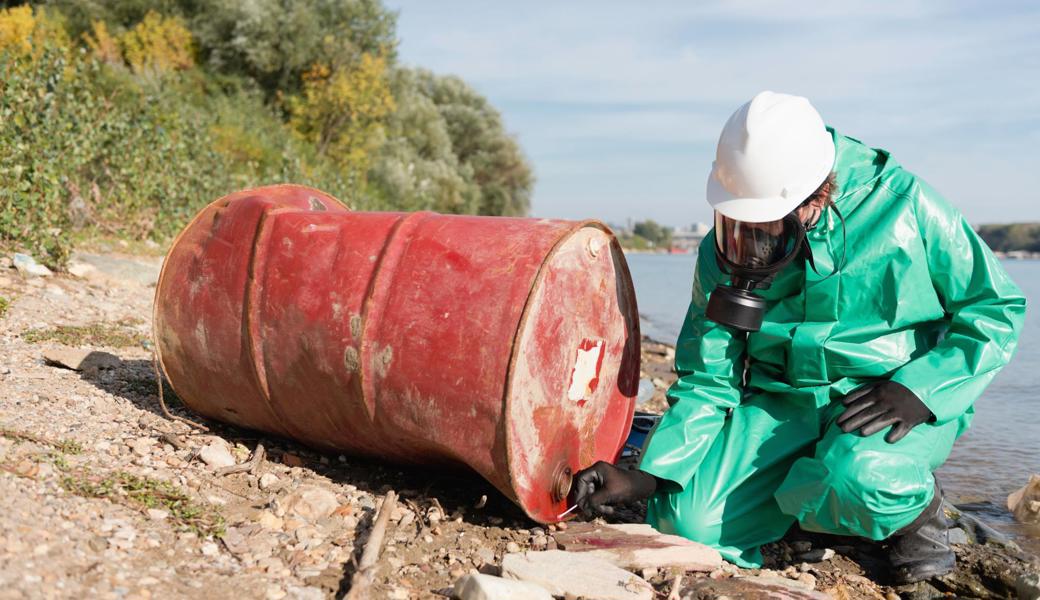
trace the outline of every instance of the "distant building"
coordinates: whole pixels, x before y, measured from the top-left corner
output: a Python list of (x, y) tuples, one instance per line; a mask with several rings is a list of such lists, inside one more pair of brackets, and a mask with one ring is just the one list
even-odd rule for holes
[(695, 223), (687, 228), (678, 228), (672, 232), (671, 243), (671, 250), (674, 252), (696, 252), (701, 242), (710, 230), (708, 225), (701, 223)]

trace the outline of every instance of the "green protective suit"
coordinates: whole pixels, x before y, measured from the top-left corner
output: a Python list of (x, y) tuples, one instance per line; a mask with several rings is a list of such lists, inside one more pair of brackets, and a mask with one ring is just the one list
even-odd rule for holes
[[(832, 132), (836, 146), (837, 206), (846, 219), (845, 231), (831, 209), (825, 212), (818, 227), (807, 234), (819, 274), (797, 261), (780, 272), (769, 289), (758, 291), (768, 302), (762, 329), (746, 337), (705, 317), (707, 299), (718, 283), (728, 281), (715, 262), (713, 233), (703, 240), (697, 263), (692, 301), (677, 343), (675, 364), (679, 377), (668, 393), (670, 407), (646, 444), (640, 468), (664, 481), (649, 501), (647, 519), (653, 527), (717, 547), (728, 560), (745, 567), (761, 566), (760, 545), (780, 539), (795, 521), (810, 531), (883, 539), (915, 519), (934, 497), (933, 473), (971, 422), (974, 402), (1011, 357), (1025, 316), (1025, 298), (965, 219), (931, 187), (899, 166), (886, 152)], [(843, 432), (835, 425), (845, 394), (866, 383), (888, 379), (902, 384), (914, 392), (936, 416), (935, 422), (919, 425), (894, 445), (883, 441), (888, 428), (868, 437)], [(844, 265), (828, 277), (846, 252)]]

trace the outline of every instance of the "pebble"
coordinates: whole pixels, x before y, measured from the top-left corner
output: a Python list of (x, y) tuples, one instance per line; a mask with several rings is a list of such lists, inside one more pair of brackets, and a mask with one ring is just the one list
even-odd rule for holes
[(283, 527), (284, 521), (268, 510), (264, 510), (257, 516), (257, 523), (262, 527), (269, 530), (281, 530)]
[(130, 446), (133, 452), (139, 456), (145, 456), (150, 455), (155, 442), (154, 438), (147, 437), (141, 437), (132, 442)]
[(801, 582), (807, 586), (811, 589), (815, 589), (817, 582), (816, 577), (809, 573), (802, 573), (797, 577), (797, 581)]
[(169, 512), (165, 510), (151, 508), (146, 510), (148, 515), (152, 520), (160, 521), (164, 520), (169, 517)]
[(306, 587), (290, 585), (287, 589), (287, 594), (290, 599), (295, 600), (324, 600), (325, 595), (320, 588), (312, 587)]
[(97, 271), (96, 267), (89, 264), (76, 261), (71, 261), (67, 264), (66, 269), (70, 275), (79, 278), (86, 278)]
[(506, 548), (507, 552), (511, 553), (515, 553), (520, 552), (521, 548), (516, 542), (511, 541), (507, 543)]
[(211, 542), (207, 542), (202, 545), (201, 549), (201, 553), (205, 556), (213, 557), (219, 554), (219, 547), (215, 543)]
[(231, 452), (226, 442), (219, 439), (215, 439), (201, 449), (198, 455), (201, 460), (212, 468), (221, 468), (235, 465), (236, 461)]
[(481, 546), (474, 551), (474, 562), (479, 565), (480, 563), (487, 564), (493, 564), (495, 561), (495, 554), (491, 549)]
[(330, 516), (339, 506), (335, 493), (327, 489), (310, 485), (303, 485), (291, 493), (280, 503), (287, 513), (294, 514), (300, 518), (312, 521)]

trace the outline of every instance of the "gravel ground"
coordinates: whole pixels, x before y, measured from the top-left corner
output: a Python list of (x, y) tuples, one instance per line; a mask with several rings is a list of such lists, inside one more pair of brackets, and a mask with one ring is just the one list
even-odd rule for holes
[[(205, 432), (166, 417), (159, 403), (149, 341), (152, 286), (159, 258), (86, 257), (73, 270), (81, 275), (25, 279), (0, 257), (0, 498), (0, 599), (9, 598), (323, 598), (340, 596), (347, 590), (382, 497), (392, 488), (401, 498), (391, 518), (372, 596), (384, 598), (443, 598), (456, 578), (475, 569), (495, 574), (505, 553), (555, 548), (553, 533), (567, 524), (543, 526), (533, 522), (483, 480), (471, 474), (407, 469), (351, 457), (319, 454), (292, 442), (207, 421)], [(767, 552), (772, 564), (762, 573), (784, 577), (841, 598), (884, 598), (893, 592), (866, 577), (853, 548), (811, 564), (797, 557), (811, 541), (774, 544)], [(664, 407), (663, 389), (675, 378), (670, 369), (673, 348), (648, 341), (644, 345), (644, 377), (654, 381), (657, 392), (641, 409), (660, 412)], [(95, 366), (76, 372), (44, 360), (75, 347), (116, 356), (94, 355)], [(665, 595), (676, 574), (653, 570), (642, 574)], [(713, 574), (687, 575), (686, 583), (755, 573), (728, 567)], [(169, 409), (180, 417), (196, 418), (169, 398)], [(220, 470), (229, 465), (252, 465), (229, 475)], [(264, 459), (250, 463), (260, 445)], [(638, 507), (627, 518), (640, 518)]]

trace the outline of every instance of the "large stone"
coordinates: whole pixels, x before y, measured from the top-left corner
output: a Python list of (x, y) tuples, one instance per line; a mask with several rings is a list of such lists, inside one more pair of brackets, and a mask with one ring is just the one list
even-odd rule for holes
[(67, 264), (66, 269), (69, 274), (75, 277), (85, 279), (90, 277), (91, 275), (96, 274), (97, 270), (93, 265), (74, 261), (71, 261)]
[(281, 502), (287, 513), (294, 514), (303, 519), (313, 521), (330, 516), (339, 506), (336, 496), (332, 491), (317, 486), (303, 485), (288, 495)]
[(663, 534), (646, 524), (611, 524), (577, 523), (554, 536), (560, 549), (569, 551), (586, 553), (606, 560), (618, 567), (630, 570), (677, 567), (685, 570), (710, 572), (722, 566), (722, 558), (717, 550), (678, 536)]
[(552, 600), (552, 596), (545, 588), (530, 582), (507, 579), (484, 574), (467, 574), (459, 579), (455, 584), (453, 590), (453, 595), (460, 600)]
[(1040, 573), (1034, 572), (1024, 574), (1019, 577), (1016, 582), (1016, 590), (1020, 600), (1040, 600)]
[(110, 353), (86, 349), (61, 347), (45, 351), (43, 356), (46, 363), (50, 365), (80, 371), (94, 371), (118, 368), (121, 364), (120, 358)]
[(706, 579), (685, 590), (682, 596), (683, 600), (705, 600), (725, 597), (749, 600), (831, 600), (827, 594), (810, 589), (803, 583), (782, 578), (765, 576), (754, 576), (750, 577), (737, 577), (726, 579)]
[(612, 564), (604, 559), (585, 553), (550, 550), (551, 551), (507, 554), (502, 561), (502, 577), (535, 583), (556, 596), (574, 595), (603, 600), (651, 600), (654, 596), (654, 589), (645, 580)]
[(1040, 524), (1040, 475), (1032, 475), (1029, 481), (1024, 487), (1009, 495), (1007, 502), (1008, 508), (1013, 514), (1016, 520), (1029, 524)]
[(25, 254), (15, 253), (12, 258), (13, 265), (24, 277), (48, 277), (53, 274), (51, 270), (45, 266), (36, 262), (33, 257)]
[(89, 265), (95, 269), (89, 272), (91, 277), (99, 276), (110, 280), (122, 282), (130, 282), (147, 286), (155, 285), (162, 266), (162, 259), (156, 258), (137, 257), (132, 259), (108, 255), (100, 255), (76, 252), (72, 258), (75, 263)]

